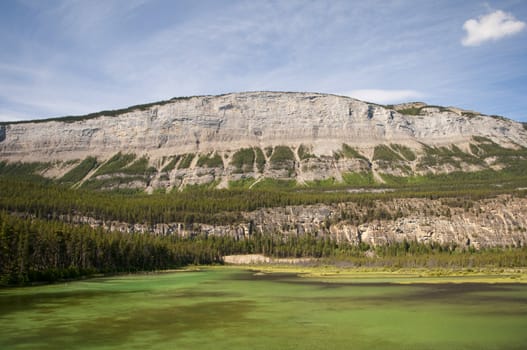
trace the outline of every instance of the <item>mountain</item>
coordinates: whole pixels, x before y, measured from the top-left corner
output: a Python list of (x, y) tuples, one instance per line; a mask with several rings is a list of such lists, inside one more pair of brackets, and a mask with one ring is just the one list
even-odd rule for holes
[(255, 253), (279, 257), (321, 257), (352, 260), (359, 265), (374, 266), (472, 267), (474, 262), (493, 267), (527, 266), (527, 124), (452, 107), (431, 106), (420, 102), (383, 106), (341, 96), (313, 93), (250, 92), (215, 96), (187, 97), (88, 115), (0, 124), (0, 282), (47, 280), (101, 271), (132, 271), (221, 261), (223, 255)]
[(30, 164), (33, 172), (72, 186), (99, 189), (134, 188), (152, 190), (181, 189), (188, 185), (206, 185), (210, 187), (253, 187), (278, 182), (301, 186), (328, 184), (369, 185), (389, 183), (401, 178), (452, 173), (502, 169), (527, 158), (527, 130), (524, 124), (497, 116), (490, 116), (453, 107), (430, 106), (422, 103), (383, 106), (341, 96), (315, 93), (249, 92), (212, 96), (183, 97), (119, 110), (96, 113), (83, 116), (0, 124), (0, 142), (1, 172), (12, 172), (22, 164)]

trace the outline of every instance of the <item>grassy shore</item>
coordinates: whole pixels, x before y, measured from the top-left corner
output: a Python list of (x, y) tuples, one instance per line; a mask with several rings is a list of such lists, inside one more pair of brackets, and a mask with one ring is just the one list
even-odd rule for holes
[(303, 278), (321, 280), (330, 283), (344, 283), (348, 282), (359, 283), (391, 283), (400, 284), (425, 283), (527, 283), (527, 268), (512, 268), (508, 269), (498, 268), (445, 269), (407, 268), (400, 269), (376, 267), (365, 267), (351, 268), (332, 265), (302, 265), (282, 264), (278, 265), (264, 264), (253, 264), (249, 265), (231, 265), (219, 267), (205, 267), (208, 268), (230, 268), (236, 270), (243, 269), (265, 274), (292, 274)]

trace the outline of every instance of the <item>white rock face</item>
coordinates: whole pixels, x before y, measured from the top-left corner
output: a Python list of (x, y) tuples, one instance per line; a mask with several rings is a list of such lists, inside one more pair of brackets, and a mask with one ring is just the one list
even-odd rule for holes
[(315, 155), (330, 155), (345, 143), (358, 148), (367, 154), (377, 144), (403, 144), (415, 149), (420, 147), (420, 142), (433, 145), (465, 144), (474, 136), (482, 136), (490, 138), (499, 144), (527, 146), (527, 134), (520, 123), (479, 115), (464, 116), (459, 110), (442, 111), (427, 107), (425, 115), (417, 116), (404, 115), (394, 110), (342, 96), (313, 93), (250, 92), (213, 96), (204, 96), (173, 100), (169, 102), (112, 116), (104, 116), (72, 122), (56, 121), (7, 124), (0, 127), (0, 159), (11, 161), (44, 161), (82, 159), (89, 155), (105, 159), (118, 152), (132, 153), (148, 156), (152, 162), (165, 156), (177, 154), (231, 151), (245, 147), (265, 147), (275, 145), (285, 145), (297, 147), (301, 144), (309, 145)]
[[(176, 234), (180, 236), (188, 236), (198, 234), (220, 236), (247, 237), (250, 233), (249, 222), (252, 222), (252, 231), (260, 233), (279, 233), (285, 236), (294, 236), (309, 234), (319, 237), (330, 237), (338, 242), (357, 244), (363, 242), (373, 246), (402, 241), (426, 243), (434, 242), (446, 245), (454, 243), (461, 247), (481, 248), (502, 246), (521, 247), (527, 245), (527, 199), (508, 195), (501, 195), (495, 198), (482, 199), (474, 202), (472, 208), (452, 207), (449, 203), (450, 199), (434, 200), (423, 198), (408, 198), (378, 201), (374, 201), (371, 207), (362, 207), (352, 202), (329, 205), (321, 204), (275, 208), (265, 208), (242, 213), (243, 221), (233, 225), (214, 225), (202, 224), (190, 227), (182, 223), (167, 223), (151, 225), (98, 220), (88, 217), (64, 217), (63, 221), (88, 223), (93, 227), (102, 227), (109, 230), (125, 232), (151, 232), (157, 234)], [(382, 208), (394, 218), (370, 219), (364, 223), (358, 224), (341, 215), (349, 212), (356, 218), (364, 217), (369, 209), (375, 212)]]

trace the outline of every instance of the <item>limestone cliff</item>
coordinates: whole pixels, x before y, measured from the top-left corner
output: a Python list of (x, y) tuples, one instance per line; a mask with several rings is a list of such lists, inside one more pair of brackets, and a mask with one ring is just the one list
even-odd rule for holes
[(167, 223), (151, 225), (99, 220), (88, 217), (64, 217), (66, 221), (81, 222), (111, 230), (126, 232), (142, 232), (162, 235), (175, 234), (182, 236), (205, 235), (244, 237), (257, 233), (275, 233), (287, 236), (299, 236), (307, 234), (322, 238), (329, 237), (339, 242), (348, 242), (352, 244), (365, 243), (373, 246), (405, 241), (416, 241), (422, 243), (436, 243), (447, 245), (454, 243), (462, 247), (472, 247), (479, 248), (500, 246), (521, 247), (527, 245), (527, 199), (506, 195), (478, 200), (469, 200), (461, 198), (446, 198), (435, 200), (423, 198), (405, 198), (389, 200), (378, 200), (366, 205), (350, 202), (331, 205), (320, 204), (305, 206), (290, 206), (279, 208), (267, 208), (242, 213), (242, 222), (230, 225), (214, 225), (195, 223), (190, 225), (183, 223)]
[[(73, 169), (89, 156), (97, 159), (92, 168), (74, 181), (77, 186), (96, 181), (100, 188), (130, 187), (147, 188), (178, 188), (190, 184), (209, 184), (226, 188), (230, 181), (251, 179), (256, 182), (264, 178), (293, 179), (300, 183), (323, 180), (346, 181), (351, 173), (358, 173), (382, 183), (382, 173), (399, 176), (460, 170), (467, 171), (504, 167), (492, 154), (479, 154), (479, 144), (518, 150), (527, 147), (527, 132), (521, 123), (499, 117), (492, 117), (451, 107), (436, 107), (417, 103), (393, 106), (381, 106), (342, 96), (313, 93), (250, 92), (211, 96), (200, 96), (174, 99), (119, 111), (103, 112), (81, 117), (4, 124), (0, 126), (0, 161), (15, 162), (46, 162), (40, 173), (46, 177), (59, 178)], [(118, 153), (133, 156), (128, 163), (118, 163), (125, 167), (140, 159), (144, 167), (137, 173), (127, 171), (97, 172), (97, 168), (102, 167)], [(245, 158), (236, 154), (245, 150)], [(120, 178), (118, 183), (107, 178)], [(277, 154), (277, 146), (283, 146)], [(444, 159), (437, 160), (442, 153)]]

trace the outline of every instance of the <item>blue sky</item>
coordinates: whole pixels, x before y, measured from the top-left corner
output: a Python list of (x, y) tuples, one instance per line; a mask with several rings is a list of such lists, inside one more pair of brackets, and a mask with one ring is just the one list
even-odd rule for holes
[(527, 0), (497, 1), (355, 1), (304, 1), (136, 0), (26, 0), (14, 1), (0, 1), (0, 121), (17, 120), (82, 114), (183, 96), (259, 90), (324, 92), (346, 95), (384, 104), (411, 101), (424, 101), (431, 104), (456, 106), (527, 122)]

